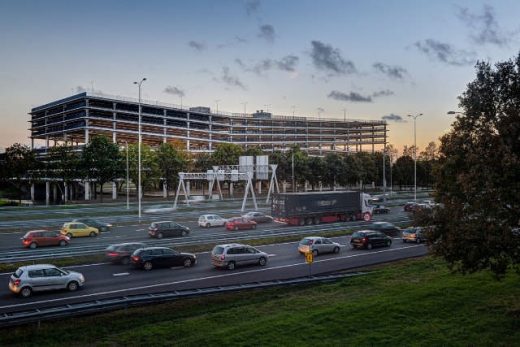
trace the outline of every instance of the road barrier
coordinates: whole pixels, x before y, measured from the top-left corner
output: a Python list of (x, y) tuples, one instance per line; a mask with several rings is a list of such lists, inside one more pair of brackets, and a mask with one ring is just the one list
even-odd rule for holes
[(115, 298), (101, 299), (52, 307), (11, 312), (0, 315), (0, 327), (20, 325), (31, 323), (39, 323), (42, 321), (109, 311), (147, 304), (154, 304), (192, 297), (219, 294), (238, 291), (307, 284), (321, 282), (331, 282), (350, 277), (358, 276), (368, 274), (363, 272), (353, 272), (355, 273), (321, 275), (281, 280), (268, 281), (234, 285), (196, 289), (179, 290), (157, 293), (129, 295)]

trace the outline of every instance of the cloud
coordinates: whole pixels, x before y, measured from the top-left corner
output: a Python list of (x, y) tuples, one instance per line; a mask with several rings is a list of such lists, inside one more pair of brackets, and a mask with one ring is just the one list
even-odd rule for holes
[(269, 70), (276, 69), (288, 72), (292, 72), (296, 71), (296, 67), (299, 61), (299, 57), (294, 55), (287, 55), (278, 60), (272, 59), (265, 59), (260, 61), (251, 67), (247, 66), (240, 58), (235, 59), (236, 64), (240, 66), (244, 71), (254, 72), (260, 75)]
[(504, 46), (508, 44), (511, 39), (509, 36), (502, 32), (496, 19), (495, 16), (493, 7), (488, 5), (484, 5), (482, 14), (478, 14), (470, 13), (469, 8), (460, 8), (456, 16), (467, 25), (473, 32), (470, 36), (473, 42), (480, 45), (489, 44), (493, 44), (499, 46)]
[(275, 36), (275, 30), (273, 26), (268, 24), (264, 25), (261, 25), (259, 29), (260, 29), (260, 34), (259, 32), (258, 37), (262, 38), (266, 40), (271, 43), (274, 42)]
[(325, 109), (321, 107), (318, 107), (317, 110), (320, 114), (321, 113), (325, 112)]
[(330, 45), (315, 40), (311, 42), (312, 46), (312, 50), (310, 54), (312, 58), (314, 64), (316, 68), (326, 71), (331, 74), (337, 75), (346, 74), (351, 74), (357, 72), (354, 63), (351, 61), (345, 60), (338, 49), (334, 48)]
[(432, 39), (428, 39), (421, 42), (417, 41), (414, 45), (417, 49), (425, 54), (430, 57), (430, 59), (436, 60), (447, 64), (457, 66), (470, 65), (475, 63), (475, 53), (462, 50), (458, 50), (449, 44), (440, 42)]
[(407, 121), (404, 119), (399, 115), (397, 115), (392, 113), (384, 116), (382, 116), (382, 120), (390, 121), (391, 122), (404, 123)]
[(204, 43), (195, 41), (194, 42), (193, 40), (188, 42), (189, 47), (190, 47), (196, 50), (197, 51), (202, 51), (206, 49), (206, 45)]
[(260, 5), (260, 1), (258, 0), (249, 0), (245, 2), (245, 6), (247, 15), (250, 16), (258, 12)]
[(244, 90), (247, 90), (247, 88), (239, 79), (239, 78), (231, 74), (229, 67), (225, 66), (222, 69), (222, 74), (220, 79), (214, 78), (214, 81), (224, 83), (231, 87), (238, 87)]
[(379, 62), (377, 62), (373, 64), (373, 68), (377, 71), (383, 74), (392, 79), (399, 79), (401, 80), (405, 78), (405, 77), (408, 73), (406, 69), (402, 67), (398, 66), (392, 66)]
[(386, 89), (387, 90), (383, 90), (376, 92), (375, 92), (371, 95), (374, 97), (385, 96), (389, 96), (394, 95), (394, 92), (390, 90)]
[(178, 97), (183, 97), (185, 96), (185, 92), (182, 90), (174, 86), (167, 86), (164, 90), (165, 93), (180, 96)]
[(364, 96), (358, 93), (354, 92), (346, 93), (338, 91), (331, 91), (328, 96), (329, 98), (340, 101), (362, 102), (366, 102), (369, 103), (373, 102), (372, 97), (373, 96)]
[(227, 42), (219, 44), (216, 47), (220, 49), (223, 48), (231, 47), (236, 46), (240, 44), (244, 44), (248, 42), (247, 41), (246, 39), (239, 36), (235, 36), (233, 39)]

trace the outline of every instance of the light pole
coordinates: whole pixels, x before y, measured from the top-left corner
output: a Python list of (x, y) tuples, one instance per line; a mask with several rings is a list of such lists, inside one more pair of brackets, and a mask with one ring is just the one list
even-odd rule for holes
[(216, 106), (216, 114), (218, 114), (218, 105), (221, 100), (219, 99), (217, 100), (215, 100)]
[(126, 202), (126, 209), (129, 210), (129, 154), (128, 141), (125, 141), (126, 149), (126, 193), (127, 197)]
[(140, 82), (134, 82), (134, 84), (138, 85), (139, 100), (138, 103), (138, 216), (141, 220), (141, 198), (142, 194), (141, 177), (141, 144), (142, 140), (141, 129), (141, 87), (143, 82), (146, 81), (146, 78), (142, 78)]
[(417, 164), (416, 157), (417, 152), (416, 139), (416, 119), (424, 114), (421, 113), (420, 114), (414, 115), (408, 115), (408, 117), (412, 117), (414, 120), (414, 202), (416, 202), (416, 191), (417, 186), (416, 173), (416, 162)]

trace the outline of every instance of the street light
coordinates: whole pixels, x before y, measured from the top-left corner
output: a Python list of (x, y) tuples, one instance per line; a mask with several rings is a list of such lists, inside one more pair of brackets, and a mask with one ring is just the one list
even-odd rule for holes
[(141, 86), (144, 81), (146, 81), (146, 78), (142, 78), (141, 82), (134, 82), (134, 84), (138, 85), (138, 90), (139, 96), (138, 107), (138, 216), (141, 220), (141, 198), (142, 194), (141, 177), (141, 144), (142, 140), (141, 131)]
[(127, 195), (126, 204), (126, 209), (129, 210), (129, 154), (128, 141), (125, 141), (126, 149), (126, 191)]
[(216, 106), (216, 114), (218, 114), (218, 105), (221, 100), (219, 99), (217, 100), (215, 100)]
[(465, 114), (463, 112), (455, 111), (449, 111), (448, 110), (447, 115), (461, 115)]
[(416, 154), (417, 150), (416, 141), (416, 119), (424, 114), (421, 113), (420, 114), (414, 115), (408, 115), (408, 117), (412, 117), (414, 120), (414, 202), (416, 202), (416, 192), (417, 184), (416, 175)]

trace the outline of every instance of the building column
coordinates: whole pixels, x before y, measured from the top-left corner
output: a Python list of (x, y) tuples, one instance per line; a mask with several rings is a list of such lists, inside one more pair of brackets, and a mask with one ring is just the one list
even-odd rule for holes
[(46, 205), (48, 206), (50, 202), (50, 182), (48, 181), (45, 182), (46, 192), (45, 196), (46, 198)]
[(53, 187), (53, 201), (56, 202), (57, 202), (57, 185), (56, 183), (52, 185)]
[(188, 196), (192, 195), (191, 194), (190, 187), (191, 189), (190, 184), (192, 182), (188, 181), (186, 183), (186, 188)]
[(34, 202), (35, 200), (35, 184), (33, 183), (31, 183), (30, 191), (31, 197), (31, 201)]
[(88, 144), (89, 142), (89, 129), (87, 128), (85, 128), (85, 144)]
[(49, 146), (49, 136), (46, 136), (46, 140), (45, 138), (46, 144), (46, 150), (48, 150)]
[(166, 110), (164, 110), (164, 116), (165, 118), (163, 120), (163, 143), (166, 143), (167, 141), (167, 125), (166, 114)]
[(65, 181), (64, 183), (64, 203), (65, 203), (69, 200), (68, 191), (69, 188), (67, 183)]
[(84, 181), (84, 198), (86, 201), (90, 200), (90, 182), (86, 181)]
[(163, 187), (163, 198), (167, 198), (167, 182), (165, 181), (164, 180), (162, 185)]
[[(212, 116), (209, 116), (209, 143), (208, 148), (209, 146), (209, 151), (212, 151)], [(247, 133), (247, 128), (246, 130), (246, 135)]]
[(34, 139), (35, 138), (31, 137), (31, 149), (34, 150)]
[(260, 179), (257, 183), (257, 189), (259, 196), (262, 192), (262, 185)]
[(115, 200), (117, 199), (117, 185), (115, 181), (113, 182), (112, 183), (112, 199)]

